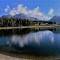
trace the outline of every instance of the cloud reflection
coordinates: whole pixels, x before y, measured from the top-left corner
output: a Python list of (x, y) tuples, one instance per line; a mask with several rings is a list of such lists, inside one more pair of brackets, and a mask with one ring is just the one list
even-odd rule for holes
[(24, 47), (26, 45), (33, 44), (40, 45), (40, 44), (43, 40), (46, 44), (46, 42), (51, 42), (53, 45), (54, 41), (54, 36), (53, 32), (46, 30), (47, 31), (42, 31), (30, 33), (22, 36), (14, 35), (12, 36), (11, 41), (13, 44), (17, 44), (21, 47)]

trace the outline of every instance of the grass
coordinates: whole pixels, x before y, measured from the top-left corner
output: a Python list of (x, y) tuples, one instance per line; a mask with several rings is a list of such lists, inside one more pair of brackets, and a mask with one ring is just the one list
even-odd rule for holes
[(2, 28), (3, 30), (6, 29), (16, 29), (27, 28), (52, 28), (50, 29), (55, 28), (60, 28), (60, 25), (59, 25), (53, 24), (55, 25), (41, 25), (29, 26), (23, 26), (11, 27), (0, 27), (0, 31)]

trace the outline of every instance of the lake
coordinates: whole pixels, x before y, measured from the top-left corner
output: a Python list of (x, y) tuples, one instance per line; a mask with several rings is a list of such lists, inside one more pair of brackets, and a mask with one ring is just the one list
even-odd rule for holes
[(56, 56), (60, 55), (60, 29), (29, 29), (25, 28), (27, 29), (23, 29), (9, 30), (0, 30), (0, 51), (12, 52), (13, 53), (18, 53), (21, 54), (19, 53), (30, 54), (34, 55), (47, 56)]

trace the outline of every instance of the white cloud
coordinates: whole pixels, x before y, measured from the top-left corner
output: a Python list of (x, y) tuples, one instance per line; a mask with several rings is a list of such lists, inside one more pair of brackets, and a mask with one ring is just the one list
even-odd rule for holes
[(8, 4), (7, 7), (3, 10), (6, 12), (7, 12), (11, 9), (10, 8)]
[(37, 19), (40, 15), (40, 17), (44, 15), (43, 14), (42, 11), (41, 13), (39, 7), (37, 7), (32, 10), (27, 12), (30, 12), (29, 16), (30, 15), (33, 17), (37, 17)]
[(27, 7), (22, 6), (24, 5), (18, 5), (16, 9), (16, 12), (19, 13), (27, 14), (28, 13), (27, 8)]
[(12, 16), (16, 15), (16, 10), (14, 8), (8, 13)]
[[(13, 16), (17, 14), (21, 14), (20, 13), (24, 14), (28, 16), (37, 18), (41, 20), (47, 20), (51, 19), (51, 18), (53, 15), (54, 10), (52, 9), (51, 8), (46, 16), (43, 12), (40, 11), (40, 7), (38, 6), (35, 8), (31, 10), (32, 9), (27, 9), (29, 8), (21, 4), (18, 4), (20, 5), (16, 5), (18, 6), (10, 10), (8, 14), (12, 15)], [(7, 12), (9, 8), (8, 6), (5, 10)]]
[(51, 8), (48, 13), (48, 15), (53, 15), (54, 11), (55, 10)]
[(9, 9), (5, 8), (5, 12), (9, 11), (7, 10)]
[(51, 8), (48, 13), (48, 16), (50, 20), (54, 15), (54, 9)]

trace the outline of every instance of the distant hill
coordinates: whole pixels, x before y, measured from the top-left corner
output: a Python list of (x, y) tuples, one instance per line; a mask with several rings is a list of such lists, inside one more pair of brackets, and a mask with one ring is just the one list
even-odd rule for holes
[[(12, 18), (20, 20), (22, 20), (26, 19), (30, 21), (45, 21), (47, 20), (36, 19), (38, 18), (28, 16), (23, 14), (16, 14), (15, 16), (7, 15), (2, 16), (2, 18)], [(54, 16), (49, 20), (46, 21), (49, 22), (49, 21), (52, 22), (57, 22), (55, 23), (60, 24), (60, 16)]]
[(57, 22), (55, 23), (60, 24), (60, 16), (55, 16), (49, 21), (53, 22)]

